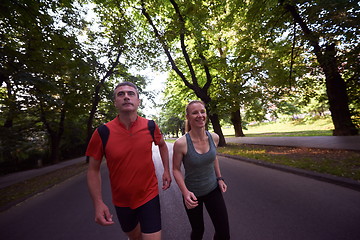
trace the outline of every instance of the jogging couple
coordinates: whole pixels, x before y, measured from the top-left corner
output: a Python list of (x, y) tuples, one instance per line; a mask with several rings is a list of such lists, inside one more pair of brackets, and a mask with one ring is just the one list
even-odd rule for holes
[[(148, 120), (138, 115), (137, 111), (140, 104), (139, 91), (134, 83), (122, 82), (114, 88), (114, 104), (118, 112), (117, 116), (111, 121), (105, 124), (109, 132), (106, 136), (105, 142), (99, 130), (95, 130), (87, 148), (86, 155), (89, 159), (87, 178), (90, 194), (93, 201), (95, 213), (95, 221), (99, 224), (105, 226), (114, 224), (114, 217), (107, 206), (103, 201), (102, 196), (100, 166), (104, 155), (108, 166), (112, 195), (112, 199), (121, 228), (127, 235), (130, 240), (161, 240), (161, 216), (158, 183), (152, 158), (152, 143), (158, 146), (164, 169), (162, 177), (162, 189), (166, 191), (170, 186), (172, 181), (169, 166), (169, 155), (167, 146), (156, 123), (154, 130), (149, 130)], [(176, 141), (173, 148), (173, 175), (182, 194), (184, 204), (192, 229), (190, 240), (202, 239), (204, 231), (203, 212), (203, 205), (205, 205), (214, 225), (215, 231), (214, 239), (230, 239), (228, 216), (222, 193), (226, 191), (227, 187), (221, 173), (218, 160), (216, 156), (216, 147), (219, 141), (218, 135), (205, 130), (207, 118), (205, 104), (201, 101), (191, 101), (186, 108), (187, 133)], [(184, 164), (185, 172), (185, 178), (181, 171), (181, 164)]]

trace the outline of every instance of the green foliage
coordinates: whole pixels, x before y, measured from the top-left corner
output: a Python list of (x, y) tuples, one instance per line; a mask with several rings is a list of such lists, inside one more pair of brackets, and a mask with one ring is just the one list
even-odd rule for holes
[[(360, 34), (358, 16), (360, 6), (354, 0), (326, 1), (286, 1), (281, 0), (221, 1), (133, 0), (117, 1), (113, 0), (75, 1), (17, 1), (5, 0), (0, 2), (0, 144), (0, 162), (12, 162), (16, 165), (28, 161), (34, 164), (38, 159), (50, 162), (57, 154), (61, 160), (81, 153), (86, 145), (87, 121), (92, 129), (103, 122), (113, 119), (116, 114), (112, 101), (112, 89), (117, 82), (126, 80), (136, 83), (139, 87), (143, 98), (154, 104), (155, 93), (145, 91), (149, 79), (133, 72), (146, 68), (171, 72), (166, 84), (165, 97), (161, 106), (163, 110), (158, 121), (163, 131), (175, 135), (183, 131), (184, 109), (189, 100), (203, 98), (208, 102), (209, 113), (219, 115), (223, 123), (229, 123), (231, 114), (240, 109), (244, 122), (261, 121), (267, 118), (276, 119), (291, 114), (294, 119), (301, 115), (312, 116), (316, 115), (323, 116), (329, 109), (329, 101), (325, 77), (315, 54), (313, 42), (319, 42), (320, 53), (326, 51), (327, 46), (336, 44), (337, 69), (346, 83), (347, 91), (353, 122), (359, 125), (360, 119), (359, 84), (359, 44)], [(314, 39), (305, 36), (302, 28), (294, 22), (293, 16), (285, 9), (286, 4), (293, 4), (312, 32)], [(96, 14), (90, 21), (85, 14), (92, 11)], [(153, 22), (153, 27), (144, 14), (145, 9)], [(165, 60), (164, 48), (171, 57)], [(88, 113), (95, 109), (93, 119)], [(93, 4), (84, 7), (84, 2)], [(140, 108), (140, 114), (146, 115)]]
[[(12, 168), (32, 167), (42, 161), (47, 162), (55, 161), (56, 152), (62, 137), (68, 138), (75, 133), (81, 133), (81, 129), (72, 132), (64, 131), (66, 120), (84, 122), (87, 112), (87, 105), (92, 92), (88, 87), (94, 80), (91, 75), (86, 53), (82, 49), (77, 39), (77, 35), (83, 27), (85, 22), (80, 18), (81, 11), (75, 7), (71, 1), (60, 4), (50, 1), (35, 2), (19, 1), (1, 1), (1, 13), (0, 28), (3, 45), (0, 50), (1, 64), (0, 74), (1, 78), (1, 117), (0, 121), (1, 127), (1, 147), (0, 162), (8, 165)], [(68, 144), (73, 150), (78, 148), (78, 144)]]
[[(140, 75), (130, 73), (129, 69), (132, 64), (142, 65), (140, 52), (134, 51), (142, 48), (135, 44), (137, 36), (129, 14), (123, 7), (110, 1), (101, 1), (93, 8), (88, 6), (90, 12), (94, 9), (98, 16), (88, 22), (85, 19), (87, 10), (78, 0), (63, 1), (59, 3), (52, 1), (31, 2), (25, 1), (1, 1), (0, 30), (1, 36), (0, 61), (0, 112), (1, 138), (0, 163), (7, 166), (10, 170), (56, 162), (63, 159), (83, 155), (87, 144), (87, 124), (90, 110), (95, 107), (94, 119), (90, 124), (95, 127), (104, 122), (113, 119), (116, 114), (112, 100), (112, 89), (117, 82), (126, 80), (137, 84), (143, 97), (154, 100), (154, 94), (144, 91), (148, 80)], [(94, 102), (96, 89), (98, 89), (99, 105)], [(119, 61), (122, 54), (127, 58), (126, 64)]]

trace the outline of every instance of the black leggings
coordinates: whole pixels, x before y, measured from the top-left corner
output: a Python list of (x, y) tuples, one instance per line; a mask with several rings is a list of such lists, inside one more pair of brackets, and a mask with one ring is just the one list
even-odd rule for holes
[(217, 188), (205, 196), (197, 197), (198, 203), (199, 204), (196, 208), (190, 209), (185, 208), (192, 228), (191, 236), (191, 240), (201, 240), (203, 236), (204, 232), (203, 204), (205, 206), (213, 223), (215, 229), (214, 240), (226, 240), (230, 239), (228, 216), (226, 206), (221, 192), (219, 186)]

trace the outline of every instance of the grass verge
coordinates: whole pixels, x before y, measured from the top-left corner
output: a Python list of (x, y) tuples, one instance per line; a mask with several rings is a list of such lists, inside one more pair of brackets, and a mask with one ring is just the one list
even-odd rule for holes
[[(247, 126), (247, 129), (243, 129), (243, 133), (248, 137), (256, 136), (257, 137), (264, 137), (287, 136), (332, 136), (332, 130), (334, 127), (331, 118), (329, 117), (325, 117), (309, 119), (306, 121), (303, 119), (299, 119), (290, 121), (282, 122), (283, 121), (260, 123)], [(232, 126), (227, 126), (223, 128), (223, 135), (229, 137), (234, 135), (234, 131)]]
[(303, 169), (320, 173), (324, 173), (360, 181), (360, 152), (355, 151), (322, 149), (304, 148), (270, 146), (243, 144), (235, 144), (231, 143), (224, 147), (219, 147), (217, 152), (225, 154), (241, 156), (243, 157), (286, 166)]
[(87, 168), (87, 163), (78, 163), (64, 168), (53, 171), (44, 175), (38, 176), (25, 181), (14, 184), (4, 188), (0, 189), (0, 195), (2, 196), (0, 199), (0, 211), (3, 211), (27, 199), (28, 198), (46, 190), (80, 173), (84, 172)]

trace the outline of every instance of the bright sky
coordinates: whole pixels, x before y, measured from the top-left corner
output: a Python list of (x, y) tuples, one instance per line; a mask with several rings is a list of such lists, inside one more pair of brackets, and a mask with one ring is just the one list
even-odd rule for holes
[[(150, 82), (145, 90), (148, 91), (153, 91), (157, 92), (155, 100), (157, 104), (161, 103), (162, 101), (163, 94), (161, 92), (164, 90), (166, 81), (168, 74), (163, 72), (154, 72), (150, 69), (143, 72), (140, 72), (140, 74), (145, 76), (152, 81)], [(158, 116), (161, 110), (162, 109), (157, 109), (152, 106), (152, 103), (148, 102), (144, 99), (144, 103), (145, 107), (144, 113), (148, 116), (150, 115), (154, 115)]]
[[(157, 92), (156, 97), (155, 99), (156, 103), (161, 103), (162, 99), (162, 95), (161, 93), (164, 89), (165, 88), (165, 84), (168, 74), (163, 72), (153, 72), (151, 68), (142, 71), (134, 70), (136, 73), (144, 76), (151, 81), (145, 90), (148, 91), (155, 91)], [(85, 14), (87, 21), (94, 23), (93, 24), (93, 28), (98, 30), (99, 26), (95, 23), (100, 19), (97, 19), (96, 15), (93, 10), (94, 6), (94, 4), (85, 4), (86, 8), (87, 8), (86, 15)], [(145, 106), (144, 112), (147, 116), (154, 115), (158, 115), (161, 109), (156, 109), (150, 102), (145, 99), (143, 99), (143, 103)], [(82, 36), (79, 36), (80, 40), (85, 40), (86, 36), (80, 37)]]

